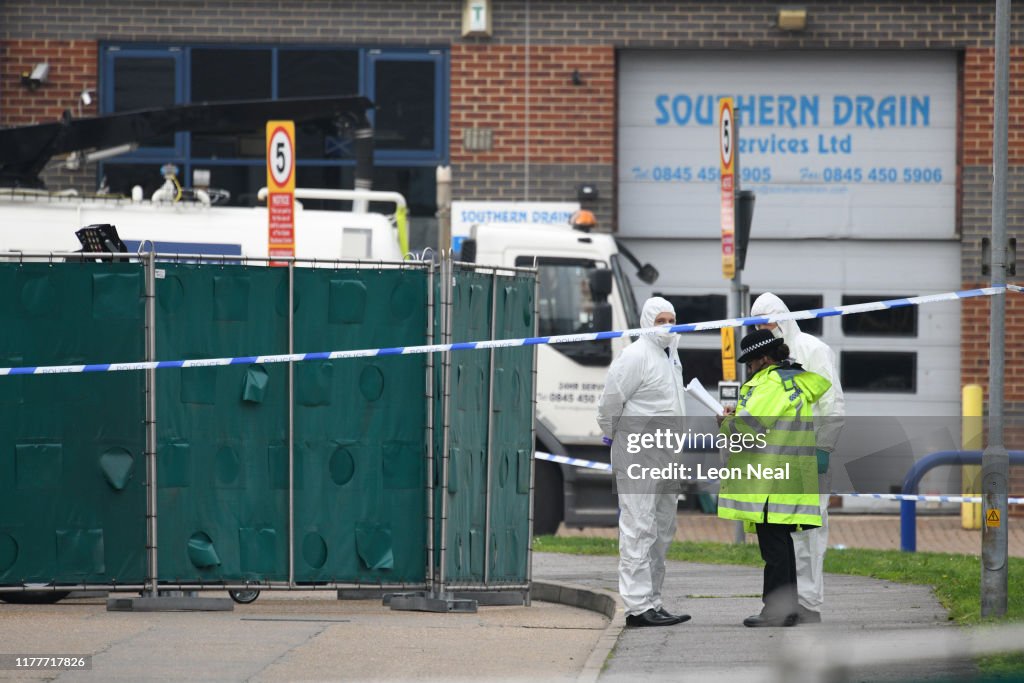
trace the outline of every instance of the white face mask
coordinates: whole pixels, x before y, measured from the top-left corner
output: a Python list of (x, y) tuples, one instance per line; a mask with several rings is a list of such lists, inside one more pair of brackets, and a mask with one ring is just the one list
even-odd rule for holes
[(652, 336), (656, 344), (657, 344), (662, 348), (668, 348), (675, 334), (675, 333), (661, 331)]
[(776, 324), (775, 327), (770, 330), (775, 339), (779, 339), (783, 338), (783, 331), (780, 325)]

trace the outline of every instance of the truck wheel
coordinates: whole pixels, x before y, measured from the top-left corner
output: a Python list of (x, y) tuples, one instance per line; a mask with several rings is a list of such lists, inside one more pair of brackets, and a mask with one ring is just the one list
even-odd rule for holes
[(534, 515), (533, 526), (534, 535), (551, 535), (556, 533), (563, 518), (564, 511), (563, 486), (561, 471), (557, 464), (544, 461), (536, 461), (535, 467)]
[(12, 604), (53, 604), (67, 597), (71, 591), (25, 591), (23, 592), (0, 592), (0, 600)]

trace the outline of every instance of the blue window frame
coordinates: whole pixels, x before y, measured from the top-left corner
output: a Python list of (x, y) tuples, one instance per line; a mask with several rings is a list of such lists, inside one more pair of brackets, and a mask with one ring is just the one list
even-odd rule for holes
[[(429, 190), (435, 165), (448, 163), (448, 55), (446, 50), (405, 48), (356, 48), (332, 45), (187, 45), (112, 43), (100, 45), (101, 113), (206, 101), (313, 96), (339, 94), (364, 94), (378, 106), (368, 115), (376, 130), (374, 186), (424, 196)], [(255, 204), (255, 190), (264, 184), (263, 130), (248, 134), (235, 136), (180, 133), (103, 163), (99, 174), (107, 178), (112, 191), (125, 193), (133, 184), (141, 184), (147, 196), (163, 182), (159, 169), (165, 163), (177, 164), (182, 185), (191, 186), (193, 169), (211, 170), (212, 185), (232, 190), (232, 204)], [(300, 186), (351, 187), (354, 164), (351, 142), (299, 126), (297, 132), (297, 176)], [(421, 206), (421, 213), (434, 211), (430, 206)]]

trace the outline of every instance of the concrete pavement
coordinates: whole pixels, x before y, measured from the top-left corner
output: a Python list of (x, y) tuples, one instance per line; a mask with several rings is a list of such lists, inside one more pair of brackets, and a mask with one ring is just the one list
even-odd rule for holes
[[(639, 676), (646, 680), (745, 682), (780, 680), (776, 662), (782, 646), (813, 648), (861, 634), (885, 634), (892, 647), (912, 651), (914, 643), (953, 628), (930, 587), (901, 584), (867, 578), (827, 575), (827, 598), (822, 625), (753, 629), (742, 626), (742, 619), (760, 610), (761, 568), (668, 562), (664, 591), (667, 609), (692, 614), (691, 622), (670, 627), (624, 629), (598, 681), (633, 681)], [(535, 554), (534, 576), (572, 582), (613, 592), (617, 591), (616, 557), (579, 557), (540, 553)], [(933, 661), (880, 669), (866, 667), (849, 680), (892, 681), (955, 680), (975, 673), (972, 662)], [(810, 636), (814, 643), (803, 643)]]
[(106, 612), (104, 598), (69, 599), (55, 605), (0, 605), (0, 654), (94, 655), (91, 671), (0, 671), (0, 678), (71, 681), (282, 681), (311, 680), (386, 681), (497, 680), (574, 681), (603, 633), (609, 619), (592, 611), (535, 601), (531, 607), (481, 607), (477, 614), (443, 614), (391, 611), (377, 600), (336, 601), (330, 591), (285, 593), (265, 591), (256, 602), (228, 612), (182, 613), (136, 613)]

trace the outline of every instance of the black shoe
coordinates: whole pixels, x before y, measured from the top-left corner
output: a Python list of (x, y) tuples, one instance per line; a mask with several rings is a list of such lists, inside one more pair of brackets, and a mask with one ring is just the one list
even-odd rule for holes
[(659, 615), (663, 617), (675, 619), (677, 623), (683, 623), (690, 620), (691, 616), (687, 614), (674, 615), (666, 611), (664, 607), (660, 607), (655, 610)]
[(797, 624), (799, 617), (797, 613), (793, 613), (782, 615), (767, 615), (763, 613), (751, 616), (743, 620), (744, 626), (751, 627), (789, 627)]
[(652, 626), (670, 626), (679, 623), (675, 617), (665, 617), (660, 614), (654, 609), (650, 609), (639, 615), (627, 615), (626, 620), (627, 626), (639, 627)]
[(798, 623), (802, 624), (815, 623), (822, 623), (822, 618), (820, 612), (809, 609), (802, 606), (797, 606)]

